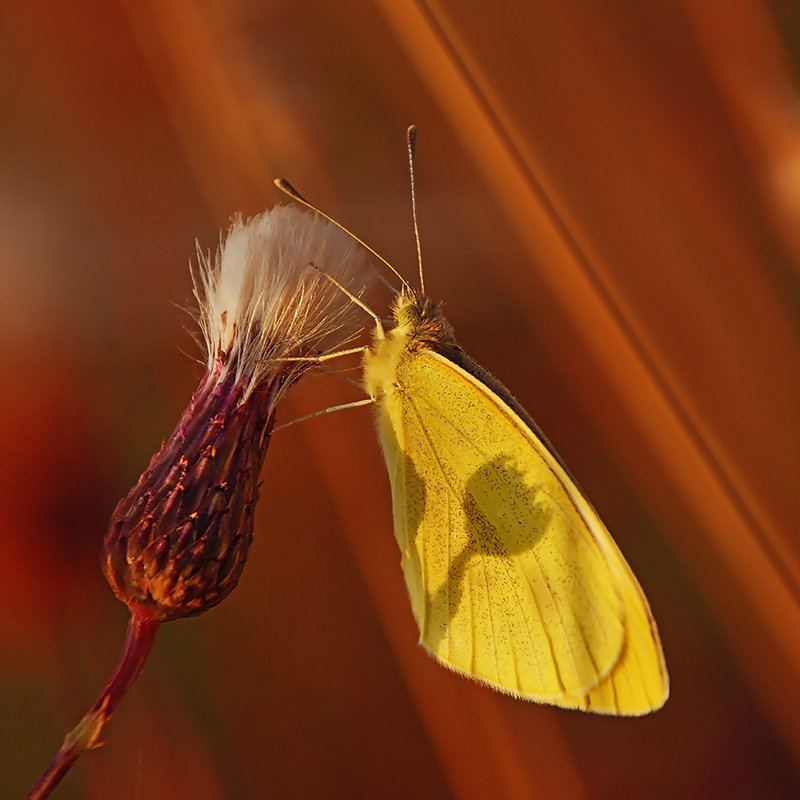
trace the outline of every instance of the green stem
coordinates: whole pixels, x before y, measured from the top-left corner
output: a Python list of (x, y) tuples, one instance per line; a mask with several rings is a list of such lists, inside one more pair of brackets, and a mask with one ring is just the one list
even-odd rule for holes
[(161, 620), (145, 615), (135, 607), (131, 609), (131, 618), (128, 625), (123, 651), (115, 671), (100, 696), (89, 711), (72, 731), (67, 734), (60, 749), (35, 786), (26, 796), (25, 800), (43, 800), (47, 798), (84, 751), (99, 746), (101, 734), (111, 715), (141, 672), (153, 644)]

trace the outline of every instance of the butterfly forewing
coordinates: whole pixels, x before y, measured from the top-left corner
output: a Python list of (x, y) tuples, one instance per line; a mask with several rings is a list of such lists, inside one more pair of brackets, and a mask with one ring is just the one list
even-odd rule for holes
[[(388, 452), (400, 445), (403, 466), (393, 481), (397, 533), (403, 555), (403, 566), (424, 645), (449, 666), (511, 692), (554, 703), (562, 695), (582, 695), (606, 676), (619, 658), (624, 639), (621, 603), (604, 558), (557, 477), (541, 457), (533, 458), (526, 428), (504, 408), (498, 414), (497, 398), (487, 391), (476, 391), (476, 380), (449, 361), (425, 349), (403, 360), (397, 368), (396, 392), (382, 410), (399, 441), (383, 443)], [(574, 698), (565, 705), (580, 705)]]

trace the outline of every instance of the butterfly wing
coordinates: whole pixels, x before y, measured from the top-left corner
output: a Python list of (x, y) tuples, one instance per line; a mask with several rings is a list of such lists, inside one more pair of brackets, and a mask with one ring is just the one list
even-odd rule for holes
[(392, 391), (379, 401), (379, 428), (392, 486), (396, 535), (401, 549), (402, 566), (424, 646), (445, 665), (513, 695), (561, 706), (614, 714), (644, 714), (664, 704), (668, 693), (666, 670), (656, 628), (639, 585), (598, 516), (556, 458), (517, 413), (486, 384), (446, 358), (428, 349), (407, 354), (398, 364)]

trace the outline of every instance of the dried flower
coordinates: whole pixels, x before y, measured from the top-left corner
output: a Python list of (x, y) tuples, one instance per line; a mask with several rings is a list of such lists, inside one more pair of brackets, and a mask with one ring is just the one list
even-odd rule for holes
[(288, 361), (340, 348), (354, 330), (352, 301), (311, 263), (353, 291), (363, 284), (364, 254), (348, 236), (320, 216), (292, 207), (277, 207), (246, 222), (236, 219), (213, 262), (202, 257), (195, 286), (208, 358), (206, 374), (172, 435), (166, 440), (130, 493), (117, 506), (104, 542), (104, 572), (117, 596), (138, 613), (163, 621), (199, 614), (223, 600), (238, 582), (252, 540), (254, 512), (259, 492), (259, 475), (273, 425), (276, 402), (314, 362)]

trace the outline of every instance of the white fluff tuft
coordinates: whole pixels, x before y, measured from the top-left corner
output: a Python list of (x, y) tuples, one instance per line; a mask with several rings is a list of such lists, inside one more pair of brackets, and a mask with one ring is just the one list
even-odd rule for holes
[(325, 277), (325, 273), (358, 296), (365, 286), (365, 251), (339, 228), (318, 215), (292, 206), (277, 206), (246, 221), (235, 217), (227, 236), (212, 261), (199, 253), (199, 273), (194, 282), (200, 309), (199, 320), (207, 350), (209, 371), (218, 370), (222, 379), (235, 370), (237, 380), (248, 381), (246, 396), (260, 383), (280, 370), (288, 385), (314, 363), (286, 360), (291, 358), (315, 356), (341, 348), (358, 328), (360, 310), (344, 292)]

